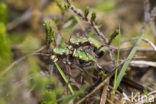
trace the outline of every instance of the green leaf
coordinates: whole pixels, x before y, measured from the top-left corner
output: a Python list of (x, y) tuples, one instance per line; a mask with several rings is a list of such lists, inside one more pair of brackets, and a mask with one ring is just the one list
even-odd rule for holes
[(65, 9), (69, 9), (69, 7), (70, 7), (68, 3), (65, 3), (64, 5)]
[(59, 26), (59, 20), (55, 17), (54, 16), (53, 20), (57, 26), (58, 24)]
[(95, 21), (96, 17), (96, 12), (94, 10), (91, 15), (91, 22)]
[(145, 34), (142, 34), (137, 41), (135, 45), (132, 49), (127, 59), (127, 60), (122, 67), (120, 72), (117, 78), (117, 80), (116, 84), (115, 89), (117, 89), (123, 77), (126, 73), (125, 73), (128, 66), (133, 57), (136, 52), (136, 51), (140, 44), (144, 35)]
[[(121, 39), (120, 28), (114, 31), (118, 34), (119, 39), (118, 42), (118, 48), (117, 57), (116, 66), (119, 66), (120, 52), (120, 43)], [(117, 80), (118, 68), (116, 68), (114, 80), (114, 86), (113, 84), (114, 91), (113, 89), (113, 94), (115, 94), (116, 82)]]
[(57, 5), (60, 9), (63, 14), (65, 11), (60, 1), (59, 0), (55, 0), (55, 1)]
[(147, 102), (144, 103), (146, 104), (150, 104), (149, 101), (149, 94), (147, 88), (148, 87), (144, 87), (143, 93), (144, 91), (144, 93), (147, 98)]
[(85, 18), (87, 18), (89, 13), (90, 9), (89, 7), (86, 7), (84, 13)]

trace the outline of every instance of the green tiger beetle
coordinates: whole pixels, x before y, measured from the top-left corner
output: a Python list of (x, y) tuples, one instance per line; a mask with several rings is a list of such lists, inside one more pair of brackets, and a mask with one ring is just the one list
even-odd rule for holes
[(103, 53), (104, 54), (105, 53), (105, 49), (101, 43), (99, 41), (92, 37), (88, 37), (85, 35), (80, 35), (79, 33), (75, 36), (76, 35), (72, 35), (69, 41), (71, 45), (82, 46), (82, 45), (86, 45), (86, 44), (90, 45), (94, 47), (98, 50), (98, 53)]
[[(62, 48), (54, 48), (53, 50), (53, 54), (55, 54), (51, 56), (51, 59), (55, 61), (57, 61), (60, 55), (62, 59), (64, 57), (62, 56), (67, 56), (65, 61), (64, 59), (63, 61), (66, 65), (70, 65), (71, 64), (70, 60), (70, 56), (71, 57), (82, 60), (82, 61), (89, 62), (95, 62), (97, 65), (97, 66), (101, 68), (100, 65), (98, 65), (96, 61), (95, 59), (97, 55), (93, 52), (93, 49), (88, 50), (88, 52), (85, 51), (91, 47), (93, 47), (99, 50), (104, 53), (105, 51), (105, 49), (101, 46), (103, 46), (99, 41), (91, 37), (88, 37), (84, 35), (81, 35), (77, 34), (77, 36), (72, 35), (69, 41), (70, 44), (66, 46), (68, 47)], [(80, 49), (79, 47), (83, 47), (81, 48)], [(76, 46), (78, 47), (78, 48), (77, 49)]]
[(72, 50), (71, 50), (68, 48), (54, 48), (53, 51), (54, 54), (57, 55), (67, 55), (72, 54)]
[[(73, 44), (71, 44), (72, 42), (72, 38), (70, 42), (69, 40), (69, 45), (66, 45), (68, 46), (64, 48), (60, 48), (56, 47), (56, 35), (54, 30), (51, 26), (51, 22), (47, 20), (48, 21), (45, 21), (46, 38), (47, 45), (49, 49), (48, 52), (49, 53), (51, 54), (52, 53), (51, 57), (50, 57), (54, 62), (58, 61), (59, 57), (66, 65), (68, 71), (69, 70), (69, 66), (71, 63), (70, 59), (74, 58), (77, 59), (87, 62), (96, 62), (95, 59), (95, 57), (91, 54), (89, 52), (85, 52), (85, 51), (78, 48), (78, 50), (75, 46), (74, 48), (74, 44), (77, 43), (77, 42), (74, 42), (73, 40)], [(78, 42), (79, 43), (85, 43), (89, 42), (91, 44), (96, 45), (94, 46), (98, 48), (102, 45), (96, 44), (94, 44), (98, 42), (93, 43), (91, 42), (95, 40), (93, 39), (89, 39), (88, 41), (88, 38), (84, 36), (80, 36), (82, 37), (77, 37), (75, 38)]]
[(54, 48), (53, 51), (54, 56), (53, 54), (51, 58), (53, 59), (57, 58), (55, 57), (60, 55), (61, 56), (66, 56), (71, 55), (71, 56), (79, 59), (85, 61), (94, 61), (94, 57), (90, 54), (86, 52), (79, 49), (75, 49), (71, 46), (69, 46), (65, 48)]
[(94, 58), (91, 54), (87, 53), (86, 52), (79, 49), (77, 50), (75, 49), (73, 53), (73, 56), (84, 61), (94, 61)]
[[(86, 52), (79, 49), (75, 49), (71, 46), (69, 46), (65, 48), (54, 48), (53, 50), (53, 54), (55, 54), (50, 56), (52, 57), (50, 57), (54, 62), (58, 61), (58, 60), (60, 56), (64, 64), (66, 64), (66, 68), (68, 71), (70, 75), (71, 73), (71, 67), (70, 69), (71, 62), (70, 60), (72, 57), (86, 62), (94, 62), (99, 66), (96, 62), (95, 57), (91, 55), (92, 54)], [(81, 69), (80, 67), (79, 69)], [(64, 56), (66, 57), (63, 57)], [(78, 69), (78, 66), (77, 67)]]

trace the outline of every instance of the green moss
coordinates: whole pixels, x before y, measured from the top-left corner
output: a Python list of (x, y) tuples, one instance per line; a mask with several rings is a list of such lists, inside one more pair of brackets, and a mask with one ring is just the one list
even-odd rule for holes
[(44, 90), (42, 94), (43, 98), (43, 100), (42, 98), (41, 104), (56, 104), (56, 96), (55, 92), (49, 90), (45, 90), (45, 92)]
[(12, 58), (11, 55), (12, 57), (11, 53), (10, 44), (7, 36), (6, 35), (6, 28), (4, 24), (2, 23), (0, 23), (0, 67), (1, 69), (0, 70), (4, 69), (6, 67), (10, 64)]
[[(27, 75), (28, 76), (32, 75), (30, 76), (34, 77), (29, 81), (28, 82), (28, 88), (32, 89), (33, 92), (40, 96), (41, 96), (41, 104), (56, 104), (56, 96), (62, 94), (63, 92), (63, 88), (60, 86), (55, 87), (58, 81), (58, 79), (54, 76), (50, 76), (52, 77), (45, 75), (41, 75), (40, 72), (40, 68), (39, 66), (37, 57), (33, 56), (28, 58), (29, 66), (30, 70), (28, 70)], [(51, 86), (54, 87), (51, 91), (51, 89), (46, 89)]]
[(0, 3), (0, 23), (2, 23), (6, 24), (7, 22), (7, 8), (5, 4), (4, 3)]
[(7, 8), (5, 4), (1, 3), (0, 4), (0, 70), (4, 69), (4, 68), (10, 64), (11, 60), (11, 55), (10, 44), (7, 36), (6, 35), (6, 26), (5, 25), (7, 21), (7, 16), (6, 11), (7, 13)]

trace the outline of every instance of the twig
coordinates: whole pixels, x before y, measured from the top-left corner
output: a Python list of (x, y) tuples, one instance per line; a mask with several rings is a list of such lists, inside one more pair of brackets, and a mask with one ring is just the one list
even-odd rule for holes
[(155, 6), (151, 11), (150, 8), (151, 10), (150, 0), (144, 0), (145, 14), (145, 22), (148, 24), (150, 24), (152, 31), (155, 39), (156, 41), (156, 26), (154, 20), (154, 19), (156, 15), (155, 16), (156, 8)]
[[(102, 93), (101, 98), (100, 104), (105, 104), (107, 99), (107, 95), (108, 85), (107, 83), (106, 85), (104, 85)], [(109, 82), (109, 81), (108, 80), (108, 82)]]
[(143, 92), (144, 88), (146, 87), (148, 91), (153, 91), (154, 89), (145, 85), (145, 84), (138, 82), (135, 80), (133, 80), (125, 76), (122, 81), (122, 83), (123, 83), (128, 86), (141, 92)]
[(113, 74), (114, 76), (115, 70), (115, 69), (120, 67), (124, 62), (121, 62), (119, 65), (112, 69), (112, 73), (111, 71), (110, 74), (108, 74), (105, 76), (103, 81), (98, 85), (96, 85), (98, 86), (94, 89), (84, 97), (77, 102), (76, 104), (80, 104), (86, 100), (84, 99), (86, 99), (92, 95), (98, 90), (105, 85), (112, 76)]
[[(156, 46), (153, 44), (155, 43), (153, 43), (149, 40), (145, 38), (142, 39), (142, 40), (150, 45), (154, 50), (155, 52), (156, 50)], [(137, 38), (131, 38), (126, 40), (125, 40), (121, 43), (124, 43), (131, 40), (137, 40)]]
[(144, 68), (142, 67), (147, 67), (151, 66), (152, 67), (156, 67), (156, 62), (148, 61), (138, 60), (135, 60), (131, 61), (130, 65), (133, 66), (139, 67)]
[[(4, 70), (0, 75), (2, 75), (6, 74), (9, 70), (22, 61), (29, 56), (35, 55), (36, 53), (41, 51), (42, 50), (46, 48), (46, 46), (42, 46), (42, 47), (35, 51), (31, 53), (20, 58), (15, 61)], [(38, 54), (37, 53), (37, 55), (38, 55)]]
[(104, 41), (104, 42), (106, 45), (108, 41), (104, 35), (99, 29), (97, 25), (96, 25), (94, 21), (92, 22), (87, 18), (85, 18), (83, 14), (78, 11), (71, 3), (69, 0), (66, 0), (66, 1), (69, 5), (70, 10), (72, 11), (83, 20), (88, 23), (89, 23), (96, 33), (100, 38), (100, 39)]
[(80, 104), (86, 100), (84, 99), (86, 99), (92, 95), (98, 90), (106, 84), (104, 83), (107, 83), (109, 79), (114, 73), (114, 70), (113, 72), (106, 76), (102, 82), (93, 90), (84, 97), (77, 102), (76, 104)]
[(151, 45), (151, 46), (156, 52), (156, 46), (149, 40), (145, 38), (143, 38), (144, 41)]
[(147, 14), (149, 15), (148, 22), (150, 24), (151, 28), (152, 31), (155, 39), (156, 41), (156, 27), (154, 17), (155, 19), (156, 13), (156, 7), (152, 7), (154, 8), (151, 10), (150, 9), (152, 8), (150, 4), (150, 0), (146, 0), (146, 3), (148, 7), (147, 11), (148, 9)]
[(114, 104), (111, 100), (107, 99), (107, 102), (109, 102), (109, 104)]

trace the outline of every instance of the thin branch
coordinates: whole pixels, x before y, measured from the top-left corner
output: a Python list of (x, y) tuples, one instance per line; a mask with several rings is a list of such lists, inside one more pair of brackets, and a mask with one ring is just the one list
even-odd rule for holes
[(112, 70), (113, 71), (109, 73), (111, 74), (107, 74), (103, 79), (105, 79), (98, 85), (97, 85), (95, 89), (94, 89), (84, 97), (77, 102), (76, 104), (80, 104), (86, 100), (86, 99), (92, 95), (97, 91), (103, 87), (109, 80), (114, 74), (115, 73), (115, 69), (120, 67), (123, 63), (122, 61), (118, 66), (113, 68)]
[(137, 60), (133, 60), (132, 62), (131, 60), (131, 64), (130, 62), (131, 66), (142, 67), (140, 68), (146, 67), (150, 67), (148, 66), (155, 67), (156, 67), (156, 62), (149, 61)]
[[(156, 50), (156, 46), (153, 44), (155, 43), (153, 43), (149, 40), (145, 38), (142, 39), (142, 40), (150, 45), (154, 50), (155, 52)], [(125, 40), (122, 42), (120, 43), (124, 43), (131, 40), (137, 40), (137, 38), (132, 38)]]
[(72, 11), (84, 21), (88, 23), (89, 23), (96, 33), (100, 38), (103, 42), (104, 41), (105, 44), (109, 43), (108, 42), (108, 41), (104, 35), (99, 29), (97, 25), (96, 25), (94, 21), (92, 23), (88, 18), (84, 17), (84, 15), (77, 10), (71, 3), (69, 0), (66, 0), (66, 1), (68, 4), (71, 11)]
[(156, 46), (153, 44), (155, 43), (153, 43), (149, 40), (145, 38), (143, 38), (144, 41), (150, 45), (151, 45), (151, 46), (156, 52)]
[[(4, 75), (5, 74), (16, 65), (25, 59), (29, 56), (36, 55), (36, 53), (40, 52), (42, 50), (46, 48), (46, 46), (42, 46), (42, 47), (35, 51), (31, 53), (20, 58), (15, 61), (4, 70), (0, 75)], [(37, 54), (37, 55), (38, 55), (39, 54)]]
[[(107, 83), (106, 85), (104, 85), (102, 93), (101, 98), (100, 104), (105, 104), (107, 99), (107, 95), (108, 85)], [(108, 82), (109, 82), (109, 81), (108, 80)]]
[(104, 86), (108, 81), (110, 77), (114, 74), (114, 70), (113, 72), (106, 76), (102, 82), (93, 90), (84, 97), (77, 102), (76, 104), (80, 104), (86, 100), (86, 99), (92, 95), (98, 90)]
[(149, 24), (150, 24), (152, 31), (155, 39), (156, 41), (156, 26), (154, 20), (154, 19), (156, 15), (155, 12), (156, 14), (156, 7), (154, 7), (151, 11), (150, 8), (151, 10), (150, 0), (144, 0), (145, 14), (145, 22)]

